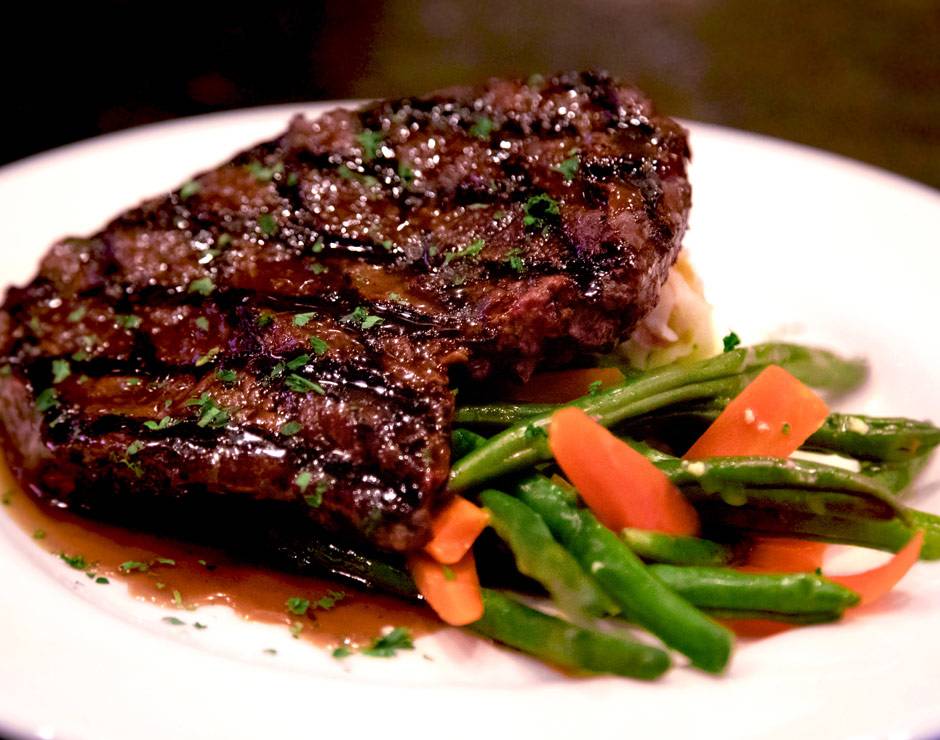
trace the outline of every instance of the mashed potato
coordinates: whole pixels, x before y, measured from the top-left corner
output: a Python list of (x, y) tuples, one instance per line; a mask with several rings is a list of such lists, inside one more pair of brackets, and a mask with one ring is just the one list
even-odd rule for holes
[(630, 339), (619, 346), (617, 352), (634, 367), (645, 370), (683, 359), (696, 360), (711, 356), (718, 352), (720, 344), (712, 323), (712, 308), (705, 299), (702, 284), (683, 251), (671, 270), (657, 306), (635, 329)]

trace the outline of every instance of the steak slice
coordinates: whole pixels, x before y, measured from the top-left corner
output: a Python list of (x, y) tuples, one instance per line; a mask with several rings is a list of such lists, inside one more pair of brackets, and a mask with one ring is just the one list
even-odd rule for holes
[(314, 520), (322, 529), (402, 552), (426, 542), (431, 511), (445, 498), (450, 462), (449, 434), (455, 406), (451, 383), (470, 387), (495, 376), (527, 379), (537, 367), (563, 365), (622, 340), (653, 306), (680, 245), (690, 207), (685, 130), (657, 114), (643, 94), (602, 74), (582, 73), (524, 82), (493, 79), (483, 87), (450, 89), (423, 97), (375, 102), (355, 111), (336, 109), (313, 121), (297, 116), (282, 137), (257, 145), (175, 191), (132, 208), (90, 238), (68, 238), (53, 246), (29, 286), (10, 289), (0, 315), (0, 415), (11, 464), (36, 493), (87, 512), (130, 507), (155, 497), (239, 497), (281, 507), (284, 517)]

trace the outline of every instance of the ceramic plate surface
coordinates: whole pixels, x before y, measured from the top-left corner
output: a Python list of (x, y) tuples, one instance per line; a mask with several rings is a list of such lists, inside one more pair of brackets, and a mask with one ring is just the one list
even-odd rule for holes
[[(418, 650), (390, 661), (356, 656), (341, 662), (278, 628), (243, 622), (220, 606), (198, 611), (209, 630), (184, 632), (160, 621), (166, 612), (130, 598), (119, 584), (97, 588), (42, 550), (0, 512), (0, 734), (72, 739), (323, 737), (590, 737), (594, 736), (763, 738), (824, 737), (918, 737), (940, 732), (940, 564), (920, 564), (883, 604), (836, 626), (809, 628), (738, 646), (729, 674), (719, 680), (682, 667), (654, 685), (609, 678), (576, 680), (452, 630), (419, 640)], [(940, 420), (940, 343), (935, 322), (940, 314), (940, 194), (892, 175), (821, 152), (730, 130), (690, 123), (694, 161), (691, 173), (695, 202), (687, 246), (707, 288), (720, 329), (734, 328), (747, 343), (771, 337), (813, 341), (871, 358), (872, 380), (842, 406), (851, 410)], [(50, 152), (0, 169), (1, 283), (27, 282), (48, 245), (62, 235), (88, 233), (137, 200), (173, 187), (254, 142), (279, 133), (293, 111), (315, 113), (327, 106), (292, 106), (228, 113), (137, 129)], [(939, 464), (925, 471), (912, 500), (920, 507), (940, 513)], [(835, 553), (830, 567), (847, 572), (864, 562), (858, 552)], [(275, 658), (261, 654), (265, 647), (278, 648)]]

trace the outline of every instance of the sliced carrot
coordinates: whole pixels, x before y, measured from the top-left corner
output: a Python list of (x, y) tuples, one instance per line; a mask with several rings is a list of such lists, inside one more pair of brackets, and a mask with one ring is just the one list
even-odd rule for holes
[(781, 573), (811, 572), (821, 568), (826, 547), (825, 543), (787, 538), (761, 537), (755, 538), (747, 557), (746, 564), (738, 569), (747, 572)]
[(766, 368), (732, 401), (686, 453), (684, 459), (695, 460), (718, 456), (743, 456), (756, 455), (787, 457), (799, 448), (821, 425), (828, 415), (828, 409), (824, 401), (813, 391), (782, 368), (772, 365)]
[(858, 574), (826, 576), (831, 580), (844, 586), (858, 593), (861, 598), (860, 606), (873, 603), (889, 592), (913, 566), (919, 559), (924, 539), (924, 531), (918, 531), (913, 536), (910, 541), (887, 562), (880, 566)]
[(487, 526), (489, 519), (489, 513), (462, 497), (456, 496), (433, 519), (431, 525), (432, 538), (424, 550), (439, 563), (452, 564), (461, 560), (470, 549), (477, 538)]
[(483, 616), (484, 609), (479, 581), (472, 552), (467, 552), (463, 559), (451, 565), (442, 564), (423, 554), (416, 554), (409, 557), (408, 562), (410, 571), (419, 591), (431, 607), (444, 622), (454, 626), (462, 626), (478, 620)]
[(580, 409), (568, 406), (554, 413), (549, 428), (549, 446), (557, 462), (592, 511), (605, 526), (618, 532), (625, 527), (653, 530), (678, 535), (693, 535), (698, 533), (699, 523), (697, 512), (679, 490), (644, 456), (615, 436)]
[(504, 394), (508, 400), (530, 403), (565, 403), (587, 394), (596, 387), (605, 390), (623, 382), (624, 374), (616, 368), (589, 368), (543, 372), (535, 375), (524, 385), (514, 384), (507, 387)]

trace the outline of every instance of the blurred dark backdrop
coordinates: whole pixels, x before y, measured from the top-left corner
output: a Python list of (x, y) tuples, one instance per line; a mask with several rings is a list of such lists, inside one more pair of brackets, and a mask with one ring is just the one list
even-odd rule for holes
[(6, 162), (71, 141), (148, 122), (230, 108), (315, 99), (402, 95), (503, 74), (520, 75), (570, 68), (602, 67), (637, 83), (668, 113), (765, 133), (835, 151), (940, 187), (940, 3), (936, 0), (480, 0), (404, 0), (242, 4), (167, 0), (158, 4), (112, 0), (108, 2), (57, 4), (27, 3), (8, 8), (0, 59), (5, 79), (5, 135), (0, 142), (0, 161)]

